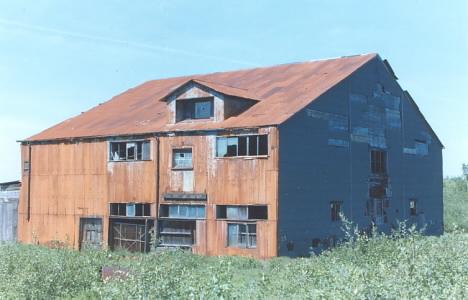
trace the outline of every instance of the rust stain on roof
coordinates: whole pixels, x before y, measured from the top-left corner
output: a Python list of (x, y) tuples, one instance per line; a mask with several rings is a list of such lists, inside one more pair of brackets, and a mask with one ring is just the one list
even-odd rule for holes
[[(333, 59), (281, 65), (268, 67), (164, 79), (148, 81), (119, 95), (100, 105), (45, 130), (27, 139), (33, 141), (83, 137), (140, 134), (155, 132), (194, 130), (205, 130), (227, 128), (253, 127), (280, 124), (335, 85), (350, 75), (359, 68), (377, 56), (377, 54), (367, 54)], [(256, 104), (238, 116), (232, 117), (220, 122), (201, 122), (174, 124), (167, 124), (167, 110), (166, 103), (161, 100), (191, 80), (224, 94), (242, 98), (258, 100)]]

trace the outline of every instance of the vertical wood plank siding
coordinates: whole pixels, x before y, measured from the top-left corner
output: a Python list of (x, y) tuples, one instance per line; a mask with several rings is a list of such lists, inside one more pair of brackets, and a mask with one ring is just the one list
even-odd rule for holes
[[(121, 162), (108, 162), (107, 141), (46, 144), (37, 144), (32, 146), (31, 172), (31, 187), (26, 184), (22, 186), (18, 211), (18, 240), (22, 242), (46, 244), (57, 239), (78, 249), (79, 237), (79, 217), (101, 217), (103, 226), (103, 244), (106, 245), (108, 240), (109, 203), (138, 202), (152, 203), (151, 215), (155, 218), (157, 214), (156, 201), (156, 193), (159, 189), (159, 203), (170, 203), (164, 200), (163, 195), (169, 192), (183, 192), (183, 178), (180, 171), (172, 171), (172, 149), (180, 147), (193, 147), (193, 193), (207, 193), (206, 210), (206, 220), (197, 221), (196, 245), (192, 248), (195, 253), (211, 255), (221, 255), (236, 254), (264, 258), (277, 256), (277, 245), (276, 238), (278, 167), (278, 135), (276, 127), (260, 128), (258, 132), (269, 134), (269, 156), (264, 158), (215, 158), (215, 135), (202, 135), (168, 136), (160, 137), (160, 187), (156, 189), (157, 171), (157, 157), (156, 140), (151, 137), (152, 157), (151, 161)], [(268, 221), (257, 221), (257, 249), (226, 248), (226, 221), (215, 220), (215, 204), (233, 204), (238, 205), (263, 204), (268, 206)], [(30, 188), (31, 220), (27, 221), (27, 196)], [(28, 160), (28, 145), (22, 145), (22, 161)], [(28, 183), (28, 173), (23, 171), (22, 182)]]

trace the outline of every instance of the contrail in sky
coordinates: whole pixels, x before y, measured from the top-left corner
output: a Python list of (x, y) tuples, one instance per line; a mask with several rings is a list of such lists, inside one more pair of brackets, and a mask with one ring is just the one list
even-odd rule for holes
[(13, 27), (20, 28), (24, 30), (31, 31), (38, 33), (43, 33), (56, 35), (79, 39), (96, 42), (100, 42), (122, 46), (169, 53), (174, 54), (178, 54), (191, 57), (200, 58), (225, 62), (233, 63), (246, 66), (255, 66), (256, 64), (252, 62), (237, 60), (216, 56), (197, 53), (180, 49), (157, 45), (124, 40), (120, 39), (109, 38), (104, 36), (98, 36), (62, 30), (35, 25), (19, 22), (8, 20), (9, 19), (0, 18), (0, 25), (8, 27)]

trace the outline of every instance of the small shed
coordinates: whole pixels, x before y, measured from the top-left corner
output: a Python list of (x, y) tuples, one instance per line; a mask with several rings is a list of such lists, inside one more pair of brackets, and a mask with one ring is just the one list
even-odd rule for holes
[(19, 192), (21, 185), (21, 181), (14, 181), (8, 182), (0, 183), (0, 242), (9, 242), (16, 241), (17, 235), (17, 213), (19, 196)]

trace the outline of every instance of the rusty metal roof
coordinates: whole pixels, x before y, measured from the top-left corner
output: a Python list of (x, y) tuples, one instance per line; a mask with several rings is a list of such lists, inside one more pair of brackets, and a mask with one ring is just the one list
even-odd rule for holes
[[(333, 59), (278, 65), (276, 66), (180, 77), (148, 81), (117, 96), (81, 114), (64, 121), (37, 134), (26, 140), (33, 141), (86, 137), (140, 134), (155, 132), (220, 129), (264, 126), (280, 124), (335, 85), (347, 77), (359, 68), (377, 56), (377, 54), (366, 54)], [(194, 80), (203, 85), (226, 94), (260, 101), (239, 115), (220, 122), (200, 122), (172, 124), (168, 124), (168, 111), (165, 102), (160, 100), (190, 80)]]

